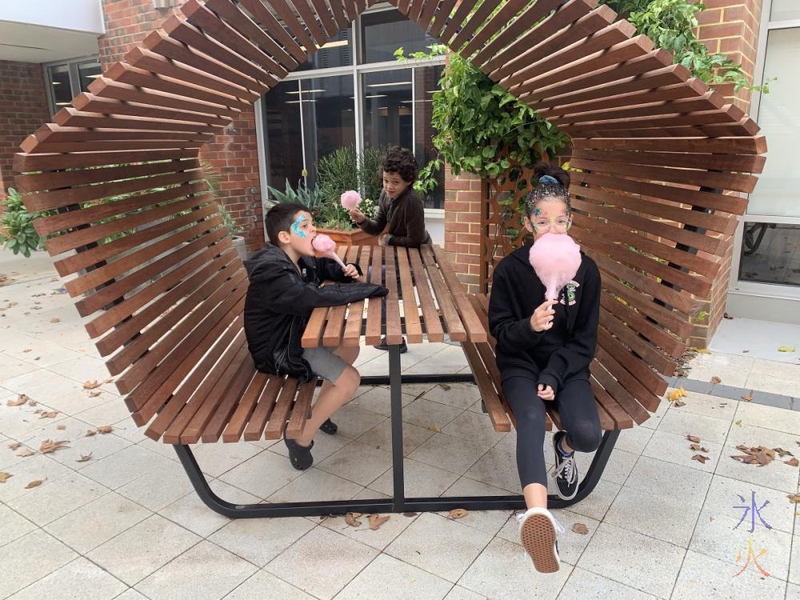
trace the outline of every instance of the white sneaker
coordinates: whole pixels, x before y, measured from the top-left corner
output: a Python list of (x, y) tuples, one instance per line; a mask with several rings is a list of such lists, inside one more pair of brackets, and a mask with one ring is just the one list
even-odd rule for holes
[(560, 561), (557, 544), (557, 535), (564, 532), (564, 529), (546, 508), (531, 508), (517, 518), (520, 524), (520, 539), (523, 546), (530, 556), (537, 571), (543, 573), (554, 573), (560, 569)]

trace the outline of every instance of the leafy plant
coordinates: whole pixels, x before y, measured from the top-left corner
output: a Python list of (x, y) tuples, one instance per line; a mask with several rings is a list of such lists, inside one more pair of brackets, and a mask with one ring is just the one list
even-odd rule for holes
[(638, 33), (646, 35), (658, 46), (674, 54), (674, 62), (683, 65), (704, 82), (715, 84), (724, 83), (733, 83), (735, 91), (745, 88), (766, 93), (769, 91), (769, 80), (762, 86), (751, 85), (739, 64), (718, 53), (711, 53), (705, 45), (697, 39), (694, 32), (698, 26), (697, 13), (706, 9), (702, 3), (693, 3), (689, 0), (600, 0), (600, 4), (605, 4), (626, 18), (635, 26)]
[(303, 204), (313, 211), (321, 205), (322, 199), (318, 188), (309, 189), (302, 180), (298, 180), (297, 189), (293, 189), (288, 179), (285, 185), (285, 190), (282, 192), (276, 188), (268, 186), (267, 187), (277, 203), (292, 202), (298, 202)]
[(242, 234), (242, 228), (238, 225), (229, 212), (222, 203), (218, 203), (218, 208), (223, 220), (222, 226), (228, 229), (230, 237), (236, 237)]
[(439, 56), (446, 55), (448, 50), (447, 45), (437, 43), (426, 47), (430, 50), (427, 52), (413, 52), (406, 56), (403, 46), (399, 48), (393, 53), (396, 60), (400, 62), (405, 62), (409, 60), (421, 60), (430, 58), (434, 56)]
[(354, 229), (355, 225), (350, 218), (348, 212), (340, 205), (340, 195), (348, 189), (361, 190), (363, 199), (359, 209), (368, 218), (373, 218), (377, 209), (372, 199), (377, 199), (382, 188), (382, 176), (379, 165), (384, 153), (381, 149), (368, 148), (360, 156), (353, 146), (338, 149), (321, 159), (317, 167), (317, 188), (321, 201), (314, 216), (317, 225), (324, 228), (344, 230)]
[(41, 239), (34, 227), (33, 222), (37, 215), (28, 212), (23, 203), (21, 195), (13, 188), (9, 188), (7, 197), (4, 203), (4, 210), (0, 220), (0, 237), (4, 242), (4, 246), (16, 254), (21, 254), (26, 257), (30, 257), (32, 251), (41, 249)]

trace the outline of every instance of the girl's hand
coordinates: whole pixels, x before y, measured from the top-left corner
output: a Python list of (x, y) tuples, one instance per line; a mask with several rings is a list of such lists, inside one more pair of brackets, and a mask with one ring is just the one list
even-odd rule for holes
[(343, 270), (344, 275), (354, 279), (359, 276), (358, 270), (356, 269), (355, 265), (351, 264), (346, 264)]
[(379, 237), (378, 243), (379, 245), (384, 247), (388, 246), (388, 234), (384, 234)]
[(366, 218), (364, 214), (356, 208), (350, 210), (349, 213), (350, 218), (356, 223), (359, 224), (363, 222)]
[(538, 332), (549, 330), (552, 326), (555, 313), (553, 306), (559, 301), (555, 300), (547, 300), (537, 307), (530, 318), (530, 326), (533, 331)]
[(554, 400), (555, 396), (553, 389), (548, 385), (538, 384), (538, 395), (542, 400), (546, 401), (550, 401)]

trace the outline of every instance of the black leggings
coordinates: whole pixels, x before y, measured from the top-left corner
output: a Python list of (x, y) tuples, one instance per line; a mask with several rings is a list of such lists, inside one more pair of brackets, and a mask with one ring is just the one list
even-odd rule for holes
[[(516, 418), (517, 438), (517, 466), (522, 488), (532, 483), (538, 483), (546, 486), (547, 480), (543, 448), (545, 428), (545, 402), (537, 396), (537, 381), (531, 377), (513, 376), (503, 380), (502, 385), (504, 394)], [(595, 399), (589, 382), (583, 379), (574, 379), (566, 381), (554, 400), (563, 428), (567, 432), (566, 443), (575, 450), (583, 452), (591, 452), (597, 449), (601, 440), (601, 427)]]

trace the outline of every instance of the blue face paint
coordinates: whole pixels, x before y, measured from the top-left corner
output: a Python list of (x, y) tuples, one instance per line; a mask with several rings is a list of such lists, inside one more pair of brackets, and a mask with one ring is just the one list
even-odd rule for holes
[(533, 208), (533, 212), (534, 216), (539, 216), (542, 214), (542, 210), (538, 207)]
[(291, 226), (291, 231), (301, 238), (305, 238), (307, 233), (299, 228), (302, 222), (306, 220), (305, 216), (301, 214), (297, 218)]

